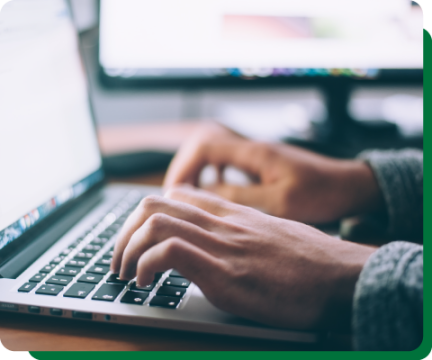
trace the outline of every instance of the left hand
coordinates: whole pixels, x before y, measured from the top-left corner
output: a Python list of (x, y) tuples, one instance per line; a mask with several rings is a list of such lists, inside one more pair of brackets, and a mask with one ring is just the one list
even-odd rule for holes
[(331, 237), (307, 225), (266, 215), (256, 210), (229, 202), (207, 192), (189, 187), (178, 187), (170, 190), (165, 197), (151, 196), (145, 198), (126, 222), (116, 244), (111, 269), (123, 279), (131, 279), (137, 276), (137, 284), (142, 285), (151, 283), (154, 273), (174, 268), (198, 285), (208, 300), (221, 309), (246, 318), (273, 326), (301, 329), (336, 328), (349, 327), (352, 300), (356, 281), (364, 264), (374, 249)]

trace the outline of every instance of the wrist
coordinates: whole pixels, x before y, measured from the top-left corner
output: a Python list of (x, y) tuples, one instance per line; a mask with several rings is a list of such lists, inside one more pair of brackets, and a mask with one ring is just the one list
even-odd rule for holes
[(383, 211), (385, 208), (385, 202), (377, 181), (372, 170), (366, 162), (358, 160), (348, 161), (343, 165), (345, 169), (341, 178), (341, 185), (346, 195), (346, 212), (345, 216), (356, 215), (367, 213)]
[(324, 308), (323, 315), (321, 321), (321, 327), (328, 330), (343, 331), (349, 331), (351, 328), (352, 313), (355, 288), (361, 272), (367, 260), (377, 249), (376, 247), (355, 244), (347, 241), (342, 241), (336, 252), (337, 259), (331, 272), (331, 283), (326, 304)]

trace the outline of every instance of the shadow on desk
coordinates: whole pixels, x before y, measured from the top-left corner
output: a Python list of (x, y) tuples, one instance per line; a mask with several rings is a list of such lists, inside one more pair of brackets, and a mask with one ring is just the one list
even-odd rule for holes
[(46, 317), (42, 318), (37, 316), (12, 313), (1, 313), (0, 338), (4, 346), (10, 350), (17, 351), (219, 351), (291, 351), (350, 350), (350, 337), (345, 335), (334, 336), (319, 344), (309, 345), (272, 341), (232, 337), (199, 333), (192, 333), (130, 326), (110, 324), (93, 323), (74, 320)]

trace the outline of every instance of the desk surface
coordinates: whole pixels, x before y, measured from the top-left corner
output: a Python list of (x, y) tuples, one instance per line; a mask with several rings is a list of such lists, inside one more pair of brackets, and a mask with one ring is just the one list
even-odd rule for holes
[[(351, 348), (349, 335), (333, 335), (320, 344), (308, 345), (240, 338), (155, 329), (109, 324), (92, 323), (79, 321), (2, 312), (0, 316), (0, 338), (3, 345), (10, 350), (19, 351), (123, 351), (188, 350), (267, 350), (271, 351), (280, 350), (347, 350)], [(121, 181), (137, 184), (161, 185), (163, 178), (163, 173), (132, 178)], [(111, 148), (109, 138), (113, 136), (114, 129), (110, 128), (108, 133), (101, 133), (104, 142), (103, 146), (104, 152), (111, 153), (121, 150), (123, 145), (118, 142), (111, 142), (116, 149)], [(183, 138), (191, 129), (191, 124), (183, 126), (183, 131), (178, 132)], [(178, 146), (181, 141), (173, 138), (172, 147)], [(143, 136), (149, 136), (148, 128), (142, 127)], [(127, 138), (127, 130), (121, 130), (122, 138)], [(130, 130), (137, 138), (137, 128), (131, 128)], [(111, 180), (117, 182), (119, 178)], [(134, 150), (128, 147), (127, 151)], [(136, 147), (140, 146), (138, 141)]]

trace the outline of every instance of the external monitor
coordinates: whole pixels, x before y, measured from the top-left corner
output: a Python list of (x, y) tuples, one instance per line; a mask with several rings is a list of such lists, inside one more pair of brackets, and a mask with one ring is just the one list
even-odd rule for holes
[(123, 80), (140, 79), (151, 83), (167, 81), (171, 84), (187, 80), (191, 83), (230, 83), (240, 80), (272, 81), (330, 77), (348, 77), (358, 79), (372, 79), (389, 76), (418, 75), (423, 66), (422, 10), (407, 0), (303, 0), (162, 0), (158, 1), (144, 0), (100, 0), (100, 36), (99, 59), (105, 80)]

